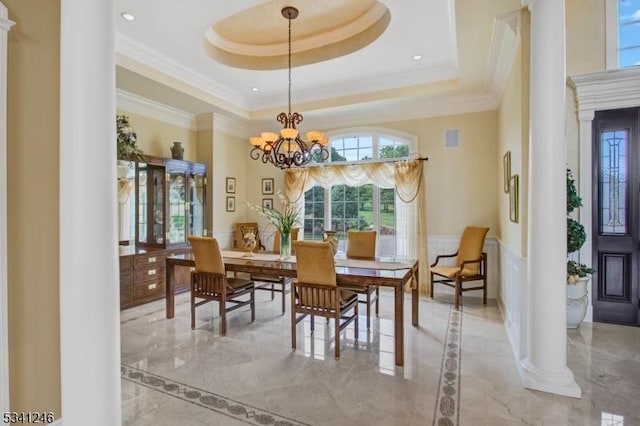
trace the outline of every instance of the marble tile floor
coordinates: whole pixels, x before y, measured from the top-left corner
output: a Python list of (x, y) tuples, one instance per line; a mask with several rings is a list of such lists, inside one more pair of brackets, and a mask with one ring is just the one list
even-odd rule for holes
[(356, 343), (352, 326), (341, 334), (341, 358), (337, 362), (333, 356), (333, 327), (320, 318), (316, 320), (315, 334), (311, 336), (308, 317), (298, 327), (298, 349), (293, 353), (290, 348), (290, 316), (281, 316), (279, 299), (271, 301), (268, 292), (256, 292), (256, 321), (251, 324), (248, 309), (234, 311), (228, 315), (228, 336), (220, 337), (216, 302), (197, 308), (196, 330), (190, 330), (188, 294), (179, 295), (176, 300), (176, 317), (170, 321), (165, 318), (164, 299), (121, 312), (122, 368), (122, 409), (124, 425), (319, 425), (471, 425), (640, 425), (640, 328), (586, 322), (577, 330), (568, 330), (568, 362), (583, 393), (581, 400), (528, 390), (522, 387), (498, 307), (494, 302), (484, 307), (479, 298), (465, 296), (463, 309), (459, 312), (452, 309), (450, 297), (420, 298), (420, 328), (410, 326), (410, 303), (408, 294), (405, 303), (405, 367), (394, 366), (393, 341), (393, 294), (387, 290), (381, 290), (380, 317), (372, 321), (372, 330), (366, 331), (366, 318), (361, 312), (359, 336)]

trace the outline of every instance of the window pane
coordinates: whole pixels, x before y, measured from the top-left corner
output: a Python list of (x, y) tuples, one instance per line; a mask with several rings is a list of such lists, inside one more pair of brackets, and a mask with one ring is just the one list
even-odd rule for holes
[(358, 138), (354, 137), (349, 137), (351, 138), (345, 138), (344, 141), (344, 148), (346, 149), (350, 149), (357, 148), (358, 146)]
[(628, 129), (617, 129), (601, 132), (600, 139), (600, 189), (599, 211), (600, 221), (600, 232), (608, 234), (627, 234), (627, 215), (628, 172)]
[(618, 44), (619, 48), (618, 55), (618, 62), (620, 68), (640, 65), (640, 0), (619, 0), (618, 5)]
[(321, 231), (324, 226), (324, 210), (325, 192), (324, 188), (316, 186), (312, 188), (305, 193), (305, 207), (304, 230), (304, 240), (315, 240), (322, 239)]
[(379, 244), (378, 251), (379, 255), (384, 256), (392, 256), (396, 254), (395, 247), (396, 228), (395, 219), (395, 190), (391, 188), (389, 189), (381, 189), (379, 191), (379, 211), (378, 244)]

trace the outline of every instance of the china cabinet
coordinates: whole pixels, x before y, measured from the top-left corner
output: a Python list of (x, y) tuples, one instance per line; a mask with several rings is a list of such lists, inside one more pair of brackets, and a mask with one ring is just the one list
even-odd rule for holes
[[(165, 270), (165, 261), (166, 257), (191, 251), (187, 239), (189, 235), (205, 236), (207, 232), (205, 223), (206, 165), (194, 162), (146, 156), (143, 161), (134, 163), (133, 183), (134, 189), (132, 196), (134, 204), (128, 209), (123, 209), (126, 217), (120, 217), (121, 222), (125, 219), (135, 224), (135, 244), (120, 246), (120, 302), (123, 309), (164, 297), (166, 279)], [(183, 276), (174, 276), (178, 291), (189, 289), (189, 273), (182, 271)]]

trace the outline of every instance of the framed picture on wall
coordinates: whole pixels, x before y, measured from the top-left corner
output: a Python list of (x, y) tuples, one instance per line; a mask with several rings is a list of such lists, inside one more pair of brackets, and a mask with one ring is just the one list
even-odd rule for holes
[(227, 177), (226, 180), (226, 193), (229, 193), (234, 194), (236, 191), (236, 179), (232, 177)]
[(504, 193), (509, 193), (510, 186), (511, 170), (511, 154), (508, 150), (503, 157), (503, 173), (504, 189)]
[(262, 181), (262, 194), (265, 195), (270, 195), (274, 194), (274, 179), (272, 178), (263, 178)]
[(226, 200), (226, 211), (229, 212), (235, 212), (235, 197), (227, 197)]
[(518, 201), (519, 196), (519, 175), (515, 173), (511, 178), (509, 182), (509, 201), (510, 221), (518, 224), (519, 216), (518, 206), (519, 200)]
[(262, 207), (268, 209), (273, 209), (273, 199), (271, 198), (265, 198), (263, 199), (262, 200)]

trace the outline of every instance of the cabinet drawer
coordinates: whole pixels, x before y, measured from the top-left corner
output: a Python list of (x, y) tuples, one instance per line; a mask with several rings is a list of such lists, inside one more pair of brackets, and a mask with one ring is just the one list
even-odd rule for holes
[(160, 281), (164, 282), (165, 278), (165, 270), (164, 265), (160, 265), (156, 264), (155, 266), (144, 268), (146, 269), (140, 269), (136, 268), (134, 275), (134, 283), (137, 284), (144, 282), (155, 281)]
[(136, 255), (134, 261), (134, 267), (136, 270), (144, 268), (153, 268), (159, 265), (164, 265), (166, 253), (162, 252), (154, 252), (141, 255)]
[(119, 260), (120, 270), (122, 272), (127, 271), (131, 271), (133, 268), (133, 256), (120, 256)]
[(133, 274), (130, 272), (121, 272), (120, 277), (120, 303), (123, 304), (128, 302), (133, 299)]
[(150, 281), (150, 282), (139, 284), (135, 284), (133, 287), (133, 296), (135, 299), (144, 298), (149, 296), (161, 294), (164, 290), (164, 283), (157, 281)]

